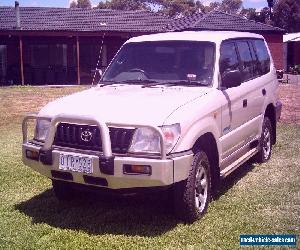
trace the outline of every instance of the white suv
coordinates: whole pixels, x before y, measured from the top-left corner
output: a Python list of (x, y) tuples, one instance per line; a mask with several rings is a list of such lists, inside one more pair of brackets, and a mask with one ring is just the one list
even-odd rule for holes
[[(54, 101), (45, 106), (38, 114), (28, 115), (23, 122), (23, 162), (40, 173), (52, 179), (54, 191), (58, 199), (71, 199), (79, 187), (97, 187), (107, 190), (126, 192), (134, 192), (155, 188), (172, 190), (175, 212), (177, 216), (187, 222), (192, 222), (201, 217), (207, 209), (211, 195), (217, 189), (220, 178), (225, 177), (251, 157), (255, 156), (258, 162), (265, 162), (270, 158), (272, 147), (276, 139), (276, 124), (281, 112), (281, 105), (277, 95), (278, 82), (276, 76), (276, 71), (267, 46), (262, 36), (249, 33), (205, 31), (195, 32), (168, 33), (148, 35), (132, 38), (125, 43), (114, 58), (97, 86), (89, 89)], [(27, 139), (27, 122), (30, 118), (36, 120), (35, 138)]]

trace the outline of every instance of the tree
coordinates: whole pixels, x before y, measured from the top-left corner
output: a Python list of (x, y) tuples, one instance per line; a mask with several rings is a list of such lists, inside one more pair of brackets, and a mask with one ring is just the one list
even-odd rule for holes
[(254, 8), (245, 9), (243, 8), (240, 13), (240, 15), (241, 15), (247, 18), (247, 19), (262, 23), (269, 23), (270, 18), (270, 14), (269, 9), (268, 7), (264, 7), (261, 11), (258, 11)]
[(300, 0), (277, 0), (275, 4), (273, 10), (273, 25), (276, 26), (280, 27), (284, 29), (289, 32), (300, 32)]
[(242, 0), (224, 0), (221, 2), (211, 2), (209, 5), (204, 7), (204, 12), (206, 13), (215, 10), (221, 11), (227, 13), (233, 14), (237, 14), (242, 7)]
[(240, 10), (240, 15), (250, 20), (255, 20), (255, 22), (257, 18), (258, 20), (259, 12), (257, 12), (255, 8), (242, 8), (241, 12)]
[(264, 7), (259, 13), (258, 19), (256, 20), (257, 22), (266, 23), (270, 23), (270, 12), (268, 7)]
[(70, 8), (77, 8), (77, 4), (76, 1), (72, 1), (70, 4)]
[(171, 16), (177, 16), (188, 15), (196, 12), (200, 12), (205, 8), (200, 1), (188, 0), (130, 0), (126, 1), (122, 0), (108, 0), (105, 2), (100, 2), (96, 8), (108, 9), (129, 10), (142, 10), (157, 11), (164, 14)]
[(129, 10), (145, 10), (156, 11), (173, 17), (177, 17), (189, 15), (195, 13), (206, 13), (213, 10), (218, 10), (223, 11), (229, 13), (237, 13), (241, 9), (242, 5), (242, 0), (224, 0), (220, 3), (221, 2), (213, 2), (208, 6), (204, 6), (201, 2), (201, 0), (139, 0), (130, 0), (126, 1), (122, 0), (106, 0), (106, 2), (100, 2), (96, 8), (108, 9)]
[(161, 7), (160, 12), (161, 12), (169, 16), (177, 17), (189, 15), (195, 13), (204, 11), (204, 7), (200, 1), (186, 0), (166, 0), (164, 1), (159, 1)]
[(91, 4), (90, 0), (76, 0), (78, 1), (73, 0), (70, 4), (70, 8), (91, 8)]
[(221, 5), (221, 3), (219, 2), (212, 2), (209, 4), (209, 8), (207, 8), (207, 12), (219, 9)]
[(147, 4), (146, 1), (136, 0), (126, 0), (128, 1), (120, 0), (110, 0), (112, 1), (101, 2), (100, 1), (97, 7), (98, 8), (103, 9), (107, 9), (126, 10), (150, 10), (150, 8)]
[(222, 2), (219, 10), (224, 12), (228, 13), (232, 14), (231, 13), (235, 14), (241, 9), (242, 5), (242, 0), (223, 0)]

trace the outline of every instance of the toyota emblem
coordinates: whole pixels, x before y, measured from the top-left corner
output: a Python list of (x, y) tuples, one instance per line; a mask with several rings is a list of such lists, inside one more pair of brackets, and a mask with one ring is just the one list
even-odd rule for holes
[(92, 136), (92, 132), (87, 129), (88, 130), (84, 130), (81, 134), (81, 140), (85, 142), (87, 142), (91, 141), (93, 134)]

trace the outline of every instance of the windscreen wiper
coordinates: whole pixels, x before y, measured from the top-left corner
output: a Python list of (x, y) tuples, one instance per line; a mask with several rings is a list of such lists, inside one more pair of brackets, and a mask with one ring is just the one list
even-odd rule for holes
[(142, 86), (142, 88), (151, 87), (160, 85), (175, 86), (208, 86), (206, 82), (201, 81), (197, 81), (193, 80), (194, 81), (188, 80), (178, 80), (174, 81), (162, 81), (154, 83), (146, 84)]
[[(97, 84), (101, 86), (98, 87), (102, 87), (115, 84), (119, 84), (122, 82), (118, 81), (112, 81), (108, 80), (110, 81), (100, 81), (102, 82)], [(103, 85), (100, 85), (101, 84)]]
[(145, 80), (135, 79), (129, 79), (131, 80), (117, 81), (113, 81), (111, 80), (107, 81), (103, 81), (102, 85), (99, 86), (102, 87), (115, 84), (143, 84), (147, 83), (148, 84), (153, 84), (158, 82), (154, 80), (143, 79)]
[(121, 81), (121, 83), (125, 83), (138, 84), (155, 84), (159, 83), (159, 82), (155, 80), (143, 79), (142, 80), (138, 79), (129, 79), (131, 80), (127, 80)]

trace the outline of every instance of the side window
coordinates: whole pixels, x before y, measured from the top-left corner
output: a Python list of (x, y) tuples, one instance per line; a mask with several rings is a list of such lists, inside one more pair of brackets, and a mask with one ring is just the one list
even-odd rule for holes
[(240, 57), (241, 63), (241, 69), (243, 77), (243, 81), (246, 81), (253, 78), (254, 76), (254, 64), (253, 59), (251, 54), (249, 45), (247, 41), (237, 41), (237, 46)]
[(239, 68), (239, 62), (234, 42), (227, 42), (222, 44), (220, 52), (220, 69), (221, 77), (225, 71), (229, 71), (238, 70)]
[(249, 43), (251, 53), (253, 60), (253, 73), (254, 77), (258, 77), (258, 76), (262, 75), (262, 70), (259, 60), (258, 62), (258, 58), (254, 48), (254, 41), (252, 40), (250, 40)]
[(259, 66), (261, 70), (261, 74), (265, 74), (269, 72), (270, 70), (270, 58), (268, 52), (268, 51), (265, 44), (263, 40), (254, 40), (254, 48), (255, 46), (257, 57), (258, 55)]

